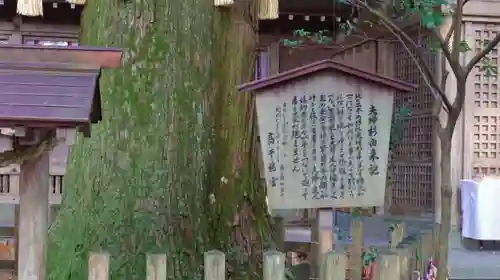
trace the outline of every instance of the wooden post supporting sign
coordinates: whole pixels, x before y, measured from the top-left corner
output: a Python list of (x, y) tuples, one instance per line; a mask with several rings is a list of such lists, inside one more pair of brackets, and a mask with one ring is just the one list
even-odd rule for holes
[(46, 251), (48, 235), (48, 218), (49, 200), (48, 196), (49, 190), (49, 153), (45, 152), (38, 159), (31, 161), (26, 161), (21, 164), (20, 177), (19, 230), (19, 249), (18, 274), (18, 280), (45, 280), (45, 267)]

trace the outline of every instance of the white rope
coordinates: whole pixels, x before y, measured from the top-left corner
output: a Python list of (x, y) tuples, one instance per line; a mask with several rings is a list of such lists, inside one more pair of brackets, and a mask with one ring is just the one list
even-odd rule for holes
[(42, 16), (43, 14), (43, 0), (18, 0), (17, 3), (17, 13), (21, 15), (28, 16)]
[(88, 0), (67, 0), (65, 1), (71, 4), (81, 5), (85, 5), (87, 1)]

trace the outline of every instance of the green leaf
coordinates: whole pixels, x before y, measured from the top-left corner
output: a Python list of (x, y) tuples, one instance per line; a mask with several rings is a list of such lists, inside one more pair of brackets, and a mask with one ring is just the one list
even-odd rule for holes
[(462, 40), (459, 44), (458, 48), (459, 52), (466, 52), (471, 50), (471, 49), (468, 44), (465, 40)]
[(298, 29), (293, 31), (293, 35), (299, 37), (307, 37), (311, 35), (311, 32), (307, 31), (303, 29)]
[(436, 19), (433, 13), (432, 12), (428, 12), (423, 14), (422, 13), (421, 20), (422, 24), (427, 28), (431, 29), (436, 27), (437, 26)]
[(303, 41), (301, 40), (296, 40), (284, 39), (283, 41), (283, 45), (286, 47), (295, 47), (301, 45)]
[(409, 117), (411, 115), (410, 112), (409, 108), (406, 106), (402, 106), (399, 110), (399, 115), (402, 117)]
[(443, 22), (443, 16), (442, 14), (438, 12), (434, 12), (433, 14), (434, 22), (435, 26), (438, 26), (442, 24)]

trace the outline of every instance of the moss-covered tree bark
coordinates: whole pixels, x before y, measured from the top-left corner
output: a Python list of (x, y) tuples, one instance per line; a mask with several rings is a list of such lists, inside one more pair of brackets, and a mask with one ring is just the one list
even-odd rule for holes
[[(111, 271), (113, 279), (145, 279), (145, 252), (167, 252), (169, 259), (168, 274), (176, 279), (194, 279), (202, 274), (203, 251), (219, 248), (228, 254), (230, 272), (242, 274), (240, 279), (253, 278), (261, 247), (269, 230), (264, 188), (260, 183), (255, 154), (253, 103), (250, 96), (236, 92), (235, 85), (251, 76), (254, 53), (254, 32), (238, 10), (213, 8), (211, 0), (188, 0), (178, 1), (156, 0), (89, 0), (82, 19), (82, 45), (120, 46), (125, 51), (121, 70), (104, 70), (101, 79), (104, 120), (93, 128), (93, 138), (80, 140), (73, 149), (65, 180), (65, 196), (62, 207), (51, 229), (48, 260), (49, 280), (86, 279), (88, 251), (107, 250), (112, 254)], [(245, 13), (255, 13), (249, 4)]]

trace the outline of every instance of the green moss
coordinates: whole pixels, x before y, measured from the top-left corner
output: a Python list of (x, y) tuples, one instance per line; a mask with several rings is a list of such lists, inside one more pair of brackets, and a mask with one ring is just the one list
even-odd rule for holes
[[(104, 70), (101, 80), (104, 120), (92, 130), (92, 138), (79, 140), (72, 150), (65, 182), (65, 197), (56, 221), (51, 229), (48, 260), (48, 276), (53, 280), (86, 279), (89, 251), (108, 250), (112, 256), (111, 267), (112, 279), (145, 279), (145, 254), (149, 252), (167, 252), (169, 259), (168, 276), (175, 279), (201, 277), (203, 252), (212, 249), (220, 249), (226, 252), (233, 271), (243, 279), (255, 277), (252, 271), (258, 267), (256, 256), (270, 231), (264, 200), (264, 188), (260, 184), (255, 159), (252, 100), (249, 96), (235, 92), (235, 85), (250, 75), (253, 61), (253, 34), (249, 30), (242, 32), (237, 13), (212, 7), (212, 0), (168, 1), (164, 0), (108, 1), (89, 0), (83, 16), (82, 44), (121, 47), (124, 51), (123, 66), (117, 70)], [(241, 245), (238, 231), (256, 241), (250, 247)], [(239, 216), (242, 227), (233, 227), (235, 216)], [(216, 198), (213, 204), (208, 197), (213, 194)], [(241, 158), (241, 165), (235, 163), (235, 158)], [(221, 181), (221, 177), (228, 178), (227, 183)], [(244, 258), (248, 252), (252, 257)]]

